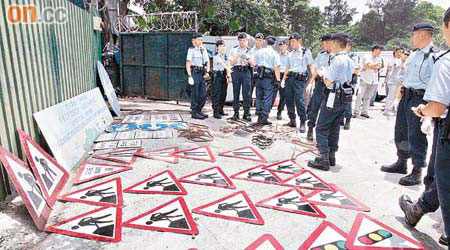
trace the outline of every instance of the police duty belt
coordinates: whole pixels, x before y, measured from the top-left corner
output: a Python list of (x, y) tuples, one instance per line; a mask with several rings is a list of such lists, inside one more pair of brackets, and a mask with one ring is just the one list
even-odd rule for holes
[(204, 125), (199, 124), (189, 123), (189, 129), (181, 130), (179, 131), (178, 136), (179, 137), (184, 137), (188, 139), (189, 140), (196, 142), (209, 142), (214, 140), (214, 138), (210, 132), (208, 127)]

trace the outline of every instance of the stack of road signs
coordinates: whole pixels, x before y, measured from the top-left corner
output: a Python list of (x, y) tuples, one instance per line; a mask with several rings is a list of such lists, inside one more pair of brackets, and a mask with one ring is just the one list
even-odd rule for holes
[[(261, 165), (257, 166), (241, 171), (229, 177), (233, 179), (243, 180), (262, 183), (282, 185), (283, 179), (276, 173), (272, 171), (265, 169), (265, 166)], [(288, 175), (291, 176), (293, 175)]]
[(123, 123), (143, 123), (154, 122), (152, 123), (161, 122), (182, 122), (183, 120), (182, 116), (179, 114), (144, 114), (140, 115), (127, 115), (122, 122)]
[(326, 182), (321, 179), (309, 170), (304, 170), (304, 171), (289, 178), (284, 181), (283, 180), (283, 185), (302, 188), (306, 189), (319, 190), (331, 190), (331, 189)]
[(189, 125), (187, 123), (183, 122), (160, 122), (156, 123), (131, 123), (113, 124), (106, 128), (105, 130), (110, 133), (128, 131), (138, 130), (147, 131), (159, 131), (168, 129), (183, 130), (189, 129)]
[(141, 151), (141, 149), (126, 149), (122, 150), (109, 150), (102, 152), (97, 152), (91, 157), (98, 159), (120, 163), (125, 164), (132, 164), (136, 161), (137, 157), (137, 153)]
[(141, 151), (136, 154), (138, 156), (150, 159), (176, 164), (180, 161), (178, 157), (173, 155), (174, 153), (178, 152), (178, 147), (168, 147), (170, 148), (165, 148), (157, 150), (145, 151)]
[(336, 226), (330, 222), (324, 221), (319, 226), (309, 237), (298, 249), (301, 250), (326, 250), (330, 249), (337, 250), (344, 250), (348, 248), (346, 248), (347, 234)]
[(245, 248), (245, 250), (257, 250), (262, 249), (260, 250), (269, 249), (280, 250), (284, 250), (284, 249), (281, 245), (275, 238), (273, 235), (269, 234), (265, 234), (263, 235), (255, 241)]
[(111, 175), (132, 169), (132, 167), (128, 166), (121, 166), (104, 164), (94, 163), (89, 163), (85, 162), (80, 165), (80, 166), (73, 181), (74, 184), (78, 184), (90, 181), (96, 179)]
[(110, 180), (109, 180), (75, 191), (64, 195), (58, 199), (64, 201), (84, 203), (92, 205), (96, 205), (100, 206), (111, 205), (119, 206), (123, 203), (121, 179), (119, 178), (115, 178)]
[(196, 172), (179, 178), (179, 181), (182, 182), (202, 185), (218, 187), (230, 189), (237, 189), (232, 182), (220, 167), (212, 167), (207, 169)]
[(277, 173), (295, 174), (303, 172), (304, 168), (303, 168), (296, 163), (296, 161), (292, 160), (287, 160), (279, 162), (278, 162), (268, 166), (264, 167), (264, 169), (266, 169), (276, 173), (279, 172)]
[(201, 146), (203, 147), (198, 147), (180, 151), (179, 151), (172, 154), (170, 155), (181, 158), (194, 160), (211, 162), (215, 162), (216, 160), (211, 150), (208, 146)]
[(124, 192), (130, 193), (149, 194), (157, 194), (180, 195), (186, 195), (187, 193), (185, 189), (170, 170), (166, 170), (161, 172), (135, 184), (125, 189)]
[(141, 148), (142, 146), (142, 140), (138, 140), (134, 139), (132, 140), (128, 140), (110, 141), (100, 142), (95, 144), (94, 146), (94, 150), (112, 149), (116, 149), (116, 148), (120, 149), (129, 148)]
[(265, 158), (252, 147), (250, 146), (245, 146), (247, 147), (243, 147), (219, 153), (219, 156), (223, 156), (225, 157), (236, 158), (246, 160), (254, 161), (263, 163), (267, 161)]

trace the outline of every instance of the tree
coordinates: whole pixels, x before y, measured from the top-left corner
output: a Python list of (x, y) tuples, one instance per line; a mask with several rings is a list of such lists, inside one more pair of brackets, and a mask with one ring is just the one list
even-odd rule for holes
[(329, 27), (335, 27), (341, 25), (348, 25), (352, 22), (353, 18), (353, 17), (356, 13), (357, 15), (356, 8), (350, 8), (346, 0), (330, 0), (330, 4), (329, 5), (325, 7), (324, 13), (325, 17), (325, 24)]
[(429, 2), (420, 2), (415, 8), (413, 12), (417, 23), (423, 21), (431, 23), (434, 27), (434, 28), (438, 30), (434, 36), (434, 43), (438, 46), (442, 48), (446, 48), (447, 47), (441, 30), (442, 22), (445, 11), (442, 7), (433, 4)]

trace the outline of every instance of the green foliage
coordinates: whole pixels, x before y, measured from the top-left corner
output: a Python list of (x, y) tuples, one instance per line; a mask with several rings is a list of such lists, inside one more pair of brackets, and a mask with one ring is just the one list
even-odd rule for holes
[(353, 17), (356, 13), (357, 15), (356, 8), (350, 8), (347, 2), (347, 0), (330, 0), (330, 4), (325, 7), (324, 15), (325, 14), (326, 25), (331, 28), (338, 26), (347, 25), (348, 25), (352, 22), (353, 18)]

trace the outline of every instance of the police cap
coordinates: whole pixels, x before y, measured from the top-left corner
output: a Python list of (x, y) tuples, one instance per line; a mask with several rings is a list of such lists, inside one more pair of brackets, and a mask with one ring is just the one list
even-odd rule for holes
[(248, 36), (245, 35), (247, 34), (243, 32), (238, 34), (238, 39), (244, 39)]
[(288, 43), (286, 39), (285, 39), (281, 41), (280, 41), (279, 45), (281, 46), (282, 45), (287, 45)]
[(294, 39), (298, 39), (296, 40), (302, 39), (301, 35), (299, 33), (295, 32), (291, 34), (289, 38), (289, 40)]
[(223, 45), (225, 44), (223, 40), (217, 40), (216, 42), (216, 46)]
[(320, 42), (328, 41), (331, 40), (332, 34), (328, 33), (323, 35), (320, 37)]
[(193, 32), (192, 39), (201, 38), (204, 36), (200, 33), (199, 32), (195, 32), (194, 34)]
[(413, 28), (413, 32), (415, 31), (422, 30), (426, 30), (432, 32), (435, 30), (433, 26), (429, 23), (425, 22), (422, 22), (415, 24)]
[(264, 39), (264, 35), (262, 33), (258, 33), (255, 35), (255, 39)]

